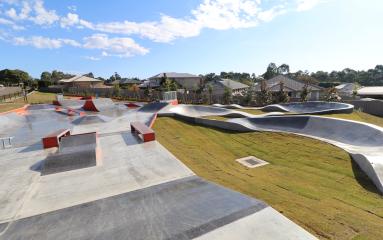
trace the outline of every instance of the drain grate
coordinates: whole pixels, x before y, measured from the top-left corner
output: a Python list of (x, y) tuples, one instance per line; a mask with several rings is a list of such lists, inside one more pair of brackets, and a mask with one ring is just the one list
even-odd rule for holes
[(269, 163), (265, 161), (257, 158), (253, 156), (247, 156), (249, 157), (239, 158), (241, 159), (236, 159), (236, 161), (245, 166), (249, 168), (253, 168), (262, 166), (267, 164)]

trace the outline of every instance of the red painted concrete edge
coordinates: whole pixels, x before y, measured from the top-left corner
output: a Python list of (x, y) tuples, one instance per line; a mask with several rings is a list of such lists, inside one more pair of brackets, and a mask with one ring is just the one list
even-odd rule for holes
[(25, 110), (30, 104), (27, 104), (23, 106), (23, 107), (11, 110), (5, 112), (1, 112), (0, 115), (3, 115), (14, 112), (20, 112)]

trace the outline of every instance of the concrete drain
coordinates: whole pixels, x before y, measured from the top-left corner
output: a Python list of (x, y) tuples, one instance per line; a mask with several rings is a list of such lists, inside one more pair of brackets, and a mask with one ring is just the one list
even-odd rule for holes
[(253, 156), (247, 156), (249, 157), (239, 158), (241, 159), (236, 159), (236, 161), (245, 166), (249, 168), (253, 168), (262, 166), (267, 164), (269, 163), (265, 161), (257, 158)]

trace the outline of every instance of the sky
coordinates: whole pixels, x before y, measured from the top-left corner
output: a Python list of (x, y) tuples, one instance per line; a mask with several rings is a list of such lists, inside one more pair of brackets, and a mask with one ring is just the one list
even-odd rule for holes
[(383, 0), (128, 0), (67, 0), (63, 1), (51, 0), (0, 0), (0, 68), (19, 69), (27, 71), (34, 77), (38, 78), (43, 71), (58, 70), (74, 74), (93, 72), (95, 76), (108, 77), (117, 72), (124, 77), (133, 77), (146, 78), (161, 72), (183, 72), (195, 74), (204, 74), (212, 72), (230, 71), (262, 74), (271, 61), (279, 65), (286, 62), (292, 70), (324, 71), (341, 70), (348, 67), (358, 70), (373, 68), (378, 64), (383, 64)]

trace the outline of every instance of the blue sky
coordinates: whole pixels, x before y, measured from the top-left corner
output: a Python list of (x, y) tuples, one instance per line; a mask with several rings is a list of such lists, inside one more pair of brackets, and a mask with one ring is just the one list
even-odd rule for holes
[(0, 0), (0, 69), (6, 68), (26, 70), (35, 77), (39, 77), (42, 71), (55, 69), (76, 74), (92, 72), (97, 76), (108, 77), (117, 71), (121, 76), (146, 78), (160, 72), (171, 71), (201, 74), (212, 72), (235, 71), (262, 74), (270, 62), (289, 64), (292, 71), (301, 70), (315, 71), (320, 70), (341, 70), (348, 67), (360, 70), (371, 68), (378, 64), (383, 64), (383, 1), (379, 0), (187, 0), (118, 0), (108, 1), (68, 0), (64, 1), (44, 0)]

